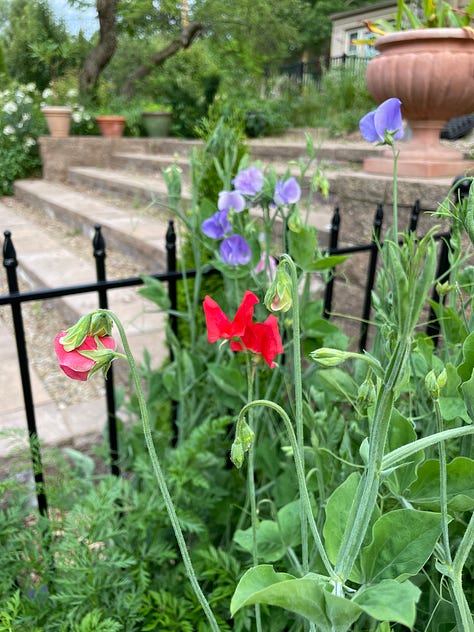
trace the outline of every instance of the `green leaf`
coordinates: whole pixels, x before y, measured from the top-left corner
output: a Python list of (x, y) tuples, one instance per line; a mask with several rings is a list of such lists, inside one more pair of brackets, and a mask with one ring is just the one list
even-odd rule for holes
[(451, 421), (459, 417), (468, 423), (472, 421), (467, 411), (465, 402), (459, 391), (461, 380), (456, 369), (451, 363), (446, 363), (447, 382), (441, 391), (439, 399), (439, 403), (443, 419), (447, 421)]
[(358, 386), (354, 380), (344, 371), (337, 368), (331, 369), (323, 369), (316, 372), (314, 379), (315, 383), (323, 388), (329, 397), (334, 396), (338, 399), (342, 398), (348, 400), (354, 399), (357, 395), (358, 390)]
[(333, 268), (338, 265), (344, 262), (348, 257), (343, 255), (329, 255), (321, 258), (311, 264), (310, 269), (312, 272), (327, 270)]
[(208, 363), (207, 368), (210, 376), (218, 388), (228, 395), (239, 398), (242, 402), (246, 403), (246, 399), (245, 395), (246, 389), (246, 381), (241, 372), (235, 369), (215, 363)]
[(441, 532), (441, 514), (408, 509), (401, 509), (392, 511), (381, 516), (375, 523), (373, 529), (373, 539), (369, 546), (362, 549), (361, 554), (361, 565), (365, 582), (375, 583), (385, 579), (394, 579), (403, 580), (410, 576), (418, 573), (432, 553)]
[(408, 581), (400, 583), (392, 579), (386, 579), (376, 584), (363, 589), (357, 594), (353, 601), (359, 605), (368, 615), (380, 621), (389, 621), (399, 623), (409, 628), (413, 628), (416, 616), (416, 604), (420, 597), (421, 593), (420, 589)]
[[(335, 563), (345, 530), (350, 514), (352, 505), (360, 480), (360, 476), (356, 471), (346, 478), (344, 482), (336, 488), (327, 501), (325, 511), (326, 515), (326, 519), (323, 530), (326, 551), (331, 562)], [(351, 572), (349, 579), (358, 583), (362, 583), (362, 577), (359, 565), (356, 563)], [(371, 524), (379, 517), (380, 513), (376, 506), (372, 517)]]
[[(464, 457), (456, 457), (447, 466), (447, 485), (448, 507), (450, 511), (468, 511), (474, 509), (474, 460)], [(411, 503), (427, 509), (438, 510), (440, 505), (439, 496), (440, 467), (439, 460), (427, 460), (419, 467), (417, 481), (411, 486), (408, 496)]]
[(317, 247), (317, 239), (314, 227), (305, 226), (297, 233), (289, 231), (288, 235), (289, 253), (300, 268), (305, 271), (310, 271), (315, 255)]
[(362, 609), (355, 603), (343, 598), (331, 594), (332, 586), (321, 576), (311, 573), (302, 578), (297, 579), (286, 573), (277, 573), (270, 565), (262, 565), (250, 569), (242, 577), (231, 600), (231, 615), (234, 616), (237, 611), (245, 606), (257, 604), (265, 604), (281, 607), (302, 616), (317, 625), (318, 632), (346, 632), (359, 617)]
[[(279, 510), (276, 521), (268, 520), (261, 521), (257, 526), (257, 541), (258, 557), (265, 562), (275, 562), (282, 558), (286, 553), (288, 548), (298, 546), (301, 542), (300, 513), (300, 505), (299, 501), (294, 501), (289, 503)], [(244, 550), (251, 553), (253, 548), (252, 528), (244, 530), (237, 530), (234, 535), (234, 541)]]
[[(385, 480), (385, 482), (394, 495), (403, 495), (405, 490), (416, 480), (418, 467), (424, 458), (424, 451), (418, 451), (398, 467)], [(391, 416), (390, 424), (387, 442), (386, 453), (417, 440), (417, 435), (412, 424), (409, 420), (402, 416), (399, 412), (394, 409)]]
[(161, 310), (166, 311), (170, 309), (171, 305), (169, 298), (168, 292), (164, 284), (159, 280), (147, 275), (139, 275), (145, 285), (137, 291), (138, 293), (150, 300), (159, 306)]

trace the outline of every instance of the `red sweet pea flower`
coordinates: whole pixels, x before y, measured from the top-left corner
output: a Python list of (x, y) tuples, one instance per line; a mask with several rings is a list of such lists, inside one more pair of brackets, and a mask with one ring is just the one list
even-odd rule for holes
[(256, 295), (249, 291), (246, 291), (241, 304), (237, 310), (233, 321), (230, 321), (218, 304), (211, 297), (206, 296), (203, 303), (208, 333), (208, 340), (211, 344), (221, 338), (227, 339), (238, 338), (242, 338), (247, 327), (252, 322), (253, 312), (253, 307), (258, 301)]
[(274, 361), (275, 356), (284, 351), (278, 327), (278, 320), (274, 315), (270, 315), (263, 323), (255, 323), (248, 326), (240, 342), (233, 340), (230, 344), (231, 349), (235, 351), (247, 349), (262, 356), (270, 368), (274, 368), (276, 364)]
[[(75, 349), (67, 352), (61, 342), (68, 332), (60, 331), (54, 341), (54, 347), (59, 363), (61, 369), (70, 378), (82, 381), (86, 381), (95, 365), (99, 363), (103, 366), (110, 363), (113, 358), (110, 352), (116, 350), (116, 341), (110, 336), (86, 336), (83, 342)], [(80, 351), (93, 352), (97, 352), (97, 359), (88, 358), (81, 354)]]
[(252, 323), (253, 307), (258, 301), (257, 297), (250, 291), (246, 291), (232, 323), (227, 317), (217, 303), (207, 295), (203, 304), (208, 332), (208, 340), (212, 343), (221, 338), (230, 339), (230, 348), (234, 351), (248, 350), (263, 357), (271, 369), (277, 365), (274, 361), (275, 356), (283, 352), (283, 348), (278, 328), (278, 320), (274, 315), (270, 315), (264, 323)]

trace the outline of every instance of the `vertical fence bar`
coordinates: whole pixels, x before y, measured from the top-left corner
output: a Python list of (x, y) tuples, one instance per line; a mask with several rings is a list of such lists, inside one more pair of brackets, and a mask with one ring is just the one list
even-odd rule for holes
[[(174, 227), (174, 220), (169, 220), (166, 236), (167, 269), (168, 273), (176, 271), (176, 266), (177, 262), (176, 255), (176, 235)], [(168, 281), (168, 294), (171, 310), (176, 311), (177, 309), (177, 283), (175, 279)], [(170, 326), (172, 331), (177, 337), (178, 333), (178, 324), (177, 317), (174, 313), (169, 316)]]
[[(329, 245), (329, 254), (330, 254), (337, 249), (339, 236), (340, 224), (340, 210), (338, 206), (336, 206), (334, 212), (331, 222), (330, 228)], [(335, 279), (335, 268), (333, 268), (330, 273), (330, 277), (326, 285), (323, 312), (323, 317), (327, 319), (330, 317)]]
[[(111, 365), (107, 373), (107, 377), (105, 380), (106, 398), (107, 414), (107, 421), (111, 473), (116, 476), (120, 476), (118, 438), (116, 412), (114, 388), (114, 375), (113, 366)], [(98, 282), (106, 281), (106, 271), (105, 267), (106, 249), (105, 241), (102, 234), (100, 224), (94, 226), (95, 233), (93, 239), (93, 253), (96, 264), (96, 277)], [(104, 309), (108, 309), (108, 304), (107, 289), (98, 287), (99, 308)]]
[[(22, 386), (29, 438), (29, 442), (38, 508), (41, 515), (47, 516), (48, 508), (44, 482), (44, 475), (40, 447), (38, 437), (32, 392), (22, 313), (21, 304), (12, 302), (11, 307), (14, 329)], [(5, 238), (3, 248), (3, 264), (6, 269), (9, 294), (19, 294), (18, 280), (16, 270), (18, 263), (10, 231), (4, 231)]]
[(420, 204), (420, 200), (417, 199), (412, 209), (410, 217), (409, 228), (409, 232), (415, 232), (417, 228), (420, 212), (421, 209)]
[(379, 203), (376, 210), (373, 225), (373, 237), (371, 243), (369, 266), (366, 285), (362, 318), (359, 342), (359, 350), (361, 351), (365, 349), (367, 342), (370, 316), (372, 301), (372, 291), (374, 286), (376, 273), (380, 239), (384, 213), (383, 209), (383, 205)]
[[(166, 237), (167, 267), (167, 273), (175, 272), (177, 263), (176, 250), (176, 236), (173, 219), (169, 221)], [(174, 447), (177, 444), (179, 432), (177, 422), (177, 401), (171, 400), (171, 443)], [(168, 295), (170, 303), (170, 309), (175, 312), (177, 311), (177, 283), (175, 278), (168, 281)], [(171, 330), (175, 336), (178, 336), (178, 322), (176, 314), (169, 314), (169, 321)], [(171, 363), (175, 357), (174, 356), (171, 344), (169, 352)]]
[[(448, 233), (448, 236), (442, 238), (436, 274), (436, 279), (447, 281), (450, 265), (449, 260), (450, 242), (449, 244), (450, 236)], [(429, 312), (428, 324), (426, 328), (426, 334), (432, 338), (435, 346), (439, 343), (440, 326), (439, 321), (436, 316), (435, 311), (431, 305)], [(432, 301), (437, 304), (440, 300), (440, 296), (435, 286), (432, 293)]]

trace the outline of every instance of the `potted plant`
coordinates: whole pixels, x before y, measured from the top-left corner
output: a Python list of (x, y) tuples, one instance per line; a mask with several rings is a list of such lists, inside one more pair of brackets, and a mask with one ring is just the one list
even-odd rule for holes
[(43, 101), (41, 109), (42, 112), (45, 117), (50, 135), (56, 137), (67, 137), (70, 131), (71, 119), (73, 110), (71, 106), (67, 105), (58, 105), (55, 93), (52, 88), (48, 88), (43, 91), (42, 96)]
[[(464, 161), (461, 153), (439, 143), (440, 133), (448, 119), (474, 112), (474, 92), (472, 88), (472, 69), (474, 61), (474, 32), (469, 25), (474, 13), (472, 3), (463, 11), (453, 9), (448, 2), (424, 2), (424, 15), (420, 18), (408, 8), (405, 2), (399, 0), (394, 22), (381, 21), (376, 24), (366, 22), (369, 29), (378, 36), (374, 44), (380, 54), (370, 61), (367, 68), (367, 85), (370, 93), (376, 102), (380, 103), (396, 95), (402, 101), (402, 112), (412, 131), (412, 138), (401, 148), (398, 166), (398, 174), (425, 177), (458, 175), (465, 172), (469, 164)], [(375, 173), (392, 173), (391, 157), (387, 151), (386, 157), (366, 159), (363, 169)]]
[(164, 137), (169, 135), (172, 119), (172, 110), (171, 106), (152, 102), (144, 104), (142, 114), (142, 119), (144, 127), (148, 136), (153, 137)]
[(95, 118), (102, 136), (112, 138), (118, 138), (123, 136), (123, 134), (126, 122), (126, 116), (115, 114), (108, 114), (104, 113), (96, 116)]

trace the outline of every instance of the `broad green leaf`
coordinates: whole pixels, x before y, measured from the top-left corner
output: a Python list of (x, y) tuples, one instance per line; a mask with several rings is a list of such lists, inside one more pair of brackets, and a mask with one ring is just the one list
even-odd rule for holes
[[(405, 490), (416, 480), (418, 466), (423, 461), (424, 455), (423, 451), (420, 451), (408, 458), (406, 462), (401, 464), (397, 469), (384, 480), (391, 491), (396, 495), (403, 495)], [(390, 425), (387, 442), (386, 453), (417, 440), (417, 435), (411, 422), (394, 409), (391, 416)]]
[(420, 597), (421, 593), (420, 589), (410, 582), (406, 581), (401, 583), (392, 579), (386, 579), (376, 584), (362, 589), (353, 600), (369, 615), (380, 621), (389, 621), (399, 623), (409, 628), (413, 628), (416, 616), (416, 604)]
[(311, 264), (310, 268), (312, 272), (327, 270), (333, 268), (338, 265), (344, 262), (348, 257), (343, 255), (330, 255), (321, 258)]
[[(265, 562), (274, 562), (280, 559), (286, 554), (288, 547), (293, 547), (298, 546), (301, 542), (300, 511), (300, 505), (299, 501), (293, 501), (279, 510), (276, 521), (268, 520), (260, 521), (257, 527), (257, 541), (258, 557)], [(253, 543), (252, 536), (252, 528), (244, 530), (237, 530), (234, 535), (234, 541), (245, 550), (250, 553), (252, 552)]]
[(359, 617), (362, 611), (358, 605), (346, 599), (331, 594), (332, 586), (321, 576), (311, 573), (302, 578), (296, 578), (286, 573), (277, 573), (270, 565), (262, 565), (250, 569), (242, 577), (231, 600), (231, 615), (234, 616), (237, 611), (245, 606), (257, 604), (265, 604), (281, 607), (304, 617), (315, 624), (319, 632), (346, 632)]
[(470, 379), (462, 383), (461, 390), (464, 397), (464, 402), (466, 406), (469, 415), (472, 421), (474, 421), (474, 370)]
[(245, 403), (246, 401), (245, 395), (246, 391), (246, 381), (242, 374), (242, 372), (227, 366), (215, 363), (208, 363), (207, 368), (210, 376), (219, 389), (225, 393), (234, 397), (238, 398)]
[[(456, 457), (447, 466), (447, 485), (448, 507), (450, 511), (468, 511), (474, 508), (474, 460), (464, 457)], [(433, 459), (427, 461), (421, 465), (418, 471), (418, 477), (409, 490), (408, 497), (411, 503), (435, 511), (439, 510), (440, 465), (438, 460)]]
[(314, 378), (315, 383), (321, 386), (326, 392), (328, 396), (336, 396), (337, 400), (342, 398), (348, 400), (354, 399), (357, 396), (358, 386), (348, 373), (337, 368), (327, 369), (318, 370), (315, 375)]
[(468, 414), (464, 400), (459, 391), (461, 380), (455, 367), (450, 362), (446, 366), (447, 381), (446, 385), (441, 391), (439, 401), (441, 412), (444, 420), (450, 421), (459, 417), (468, 423), (472, 421)]
[[(352, 505), (360, 480), (360, 476), (357, 472), (353, 472), (331, 495), (326, 504), (326, 520), (323, 528), (323, 532), (326, 551), (331, 562), (335, 563), (349, 517)], [(357, 562), (351, 572), (349, 579), (358, 583), (362, 583), (362, 577), (359, 565)], [(375, 507), (371, 524), (378, 518), (380, 513), (377, 507)], [(368, 533), (370, 538), (370, 527)]]
[(374, 583), (386, 579), (394, 579), (403, 580), (410, 576), (417, 574), (429, 558), (432, 553), (441, 532), (441, 514), (408, 509), (401, 509), (392, 511), (381, 516), (374, 524), (372, 543), (361, 550), (361, 565), (365, 583)]
[(170, 309), (171, 305), (167, 289), (162, 282), (149, 275), (142, 275), (140, 276), (145, 286), (139, 289), (138, 293), (150, 300), (159, 306), (161, 310), (166, 311)]
[(313, 227), (305, 226), (297, 233), (289, 231), (288, 235), (289, 253), (300, 268), (305, 271), (310, 271), (315, 255), (317, 247), (317, 238), (315, 230)]

